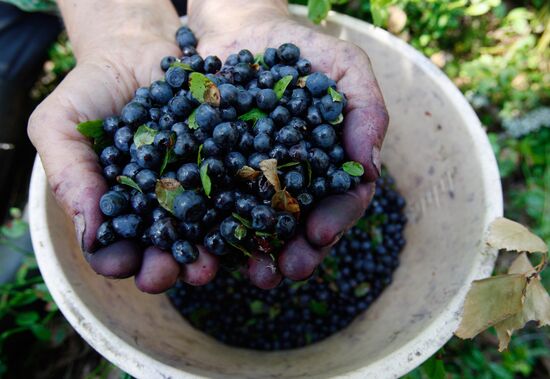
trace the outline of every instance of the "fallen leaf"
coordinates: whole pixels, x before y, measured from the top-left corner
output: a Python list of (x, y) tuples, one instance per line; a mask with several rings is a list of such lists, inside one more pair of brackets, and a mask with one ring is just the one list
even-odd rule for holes
[(495, 276), (481, 280), (474, 281), (466, 297), (463, 317), (459, 327), (455, 333), (458, 337), (463, 339), (472, 338), (484, 330), (492, 326), (521, 311), (522, 303), (522, 299), (527, 283), (527, 278), (522, 274), (508, 274)]
[(285, 190), (279, 190), (273, 195), (271, 205), (274, 209), (288, 212), (299, 215), (300, 211), (299, 203), (290, 193)]
[(242, 168), (238, 170), (237, 175), (241, 178), (248, 180), (253, 180), (257, 178), (261, 173), (261, 172), (254, 169), (248, 166), (243, 166)]
[(267, 159), (262, 161), (261, 161), (259, 165), (262, 172), (265, 177), (269, 183), (273, 186), (276, 191), (280, 191), (281, 187), (280, 188), (280, 183), (277, 172), (277, 159)]
[(169, 178), (164, 178), (158, 180), (155, 187), (155, 193), (157, 197), (157, 200), (162, 207), (172, 213), (173, 213), (174, 209), (173, 205), (174, 203), (174, 199), (179, 195), (184, 192), (184, 190), (180, 183), (177, 180)]
[(544, 241), (539, 237), (530, 232), (526, 227), (516, 222), (503, 218), (498, 218), (493, 221), (489, 227), (487, 242), (488, 245), (494, 248), (510, 251), (534, 253), (535, 252), (544, 253), (548, 253), (548, 248)]
[(189, 77), (189, 87), (192, 94), (194, 98), (198, 101), (202, 103), (207, 103), (214, 106), (220, 106), (220, 99), (221, 99), (219, 90), (215, 84), (203, 74), (196, 72), (192, 72)]

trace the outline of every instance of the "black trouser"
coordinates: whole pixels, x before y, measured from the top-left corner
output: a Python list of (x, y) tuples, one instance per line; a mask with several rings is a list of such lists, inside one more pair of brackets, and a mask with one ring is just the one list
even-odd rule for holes
[[(8, 207), (17, 204), (21, 204), (26, 195), (30, 171), (34, 157), (34, 151), (26, 135), (26, 126), (28, 118), (34, 106), (29, 94), (32, 87), (41, 73), (43, 64), (47, 58), (47, 50), (57, 38), (62, 28), (61, 23), (57, 16), (40, 13), (30, 13), (24, 12), (11, 5), (0, 2), (0, 224), (4, 218)], [(186, 13), (186, 0), (172, 0), (180, 15)]]

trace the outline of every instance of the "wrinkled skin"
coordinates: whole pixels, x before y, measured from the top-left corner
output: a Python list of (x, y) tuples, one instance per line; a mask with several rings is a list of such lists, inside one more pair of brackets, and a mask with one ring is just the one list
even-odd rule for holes
[[(162, 77), (159, 62), (166, 55), (180, 56), (180, 52), (174, 41), (174, 34), (180, 24), (175, 11), (148, 13), (148, 27), (136, 27), (121, 32), (115, 27), (93, 38), (93, 43), (82, 43), (74, 48), (79, 64), (35, 111), (29, 121), (28, 133), (40, 155), (55, 197), (75, 223), (76, 233), (83, 250), (88, 255), (94, 251), (95, 232), (103, 219), (97, 203), (107, 188), (98, 160), (88, 140), (75, 130), (76, 124), (117, 114), (138, 88)], [(349, 100), (345, 118), (344, 143), (350, 158), (364, 164), (366, 181), (371, 182), (378, 177), (380, 169), (379, 153), (388, 121), (383, 99), (371, 69), (367, 55), (358, 47), (297, 24), (289, 19), (284, 2), (278, 1), (276, 6), (270, 7), (261, 2), (245, 8), (227, 6), (227, 12), (214, 12), (220, 3), (205, 1), (191, 1), (189, 6), (190, 24), (199, 40), (198, 52), (204, 57), (212, 53), (223, 59), (245, 47), (254, 53), (261, 52), (267, 47), (276, 47), (285, 42), (292, 42), (301, 48), (301, 55), (311, 61), (313, 70), (324, 72), (337, 81), (338, 89), (346, 94)], [(352, 226), (365, 210), (373, 195), (374, 184), (363, 183), (348, 193), (324, 199), (305, 221), (304, 230), (285, 246), (278, 263), (281, 272), (263, 266), (273, 263), (262, 258), (250, 267), (251, 281), (262, 288), (269, 288), (279, 282), (281, 274), (295, 280), (307, 278), (346, 229)], [(152, 247), (144, 254), (133, 244), (117, 243), (94, 253), (93, 267), (98, 273), (111, 277), (125, 277), (136, 274), (136, 285), (145, 292), (158, 293), (172, 286), (177, 275), (193, 285), (203, 285), (213, 278), (218, 267), (217, 259), (201, 248), (200, 261), (179, 271), (171, 256)], [(124, 256), (136, 262), (119, 266), (122, 272), (116, 272), (110, 265), (121, 246), (128, 250)]]

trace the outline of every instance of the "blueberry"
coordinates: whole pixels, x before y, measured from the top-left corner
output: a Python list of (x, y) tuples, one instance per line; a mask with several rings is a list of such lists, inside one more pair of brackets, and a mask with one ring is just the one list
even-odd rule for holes
[(207, 251), (214, 255), (219, 256), (227, 254), (229, 252), (226, 247), (226, 244), (219, 230), (215, 230), (210, 232), (204, 237), (203, 244)]
[(136, 158), (138, 164), (143, 168), (152, 169), (156, 169), (160, 165), (162, 158), (160, 152), (152, 145), (143, 145), (137, 148), (137, 154)]
[(160, 109), (155, 107), (149, 109), (149, 117), (150, 117), (152, 121), (158, 121), (160, 118), (161, 114), (162, 114)]
[(189, 264), (195, 262), (198, 258), (199, 253), (197, 248), (192, 244), (188, 241), (178, 240), (172, 244), (172, 249), (171, 247), (172, 254), (174, 258), (178, 263), (183, 264)]
[(336, 140), (336, 133), (333, 127), (327, 124), (323, 124), (318, 126), (312, 131), (311, 136), (312, 143), (316, 146), (320, 147), (324, 149), (329, 149), (335, 144)]
[(151, 108), (152, 107), (152, 103), (150, 98), (148, 97), (139, 96), (135, 96), (132, 101), (133, 102), (140, 104), (147, 110)]
[(96, 238), (99, 243), (104, 246), (109, 245), (114, 242), (116, 241), (116, 235), (111, 223), (107, 221), (102, 223), (97, 230), (96, 234)]
[(103, 170), (103, 174), (106, 179), (111, 182), (115, 181), (117, 177), (121, 174), (121, 167), (115, 164), (110, 164), (112, 165), (105, 166)]
[(266, 111), (270, 111), (274, 109), (277, 104), (278, 99), (276, 94), (274, 90), (266, 88), (259, 90), (256, 96), (256, 103), (259, 109)]
[(165, 130), (158, 132), (154, 138), (153, 146), (154, 145), (157, 149), (161, 150), (165, 150), (172, 145), (173, 141), (175, 141), (175, 133), (168, 131)]
[(190, 64), (192, 70), (196, 72), (202, 72), (204, 67), (204, 61), (200, 55), (196, 54), (189, 57), (189, 66)]
[(237, 117), (237, 112), (235, 108), (231, 106), (226, 108), (221, 109), (220, 113), (221, 115), (221, 119), (225, 121), (232, 121), (236, 119)]
[(228, 212), (233, 210), (235, 203), (235, 193), (232, 191), (225, 191), (223, 192), (219, 192), (214, 199), (214, 204), (216, 208), (217, 209), (221, 211), (226, 211)]
[(273, 147), (273, 148), (269, 153), (269, 157), (277, 160), (279, 163), (288, 160), (289, 156), (289, 152), (287, 148), (283, 145), (278, 144)]
[(135, 176), (135, 180), (139, 187), (145, 192), (149, 191), (154, 190), (158, 177), (156, 172), (148, 169), (143, 169)]
[(218, 213), (215, 208), (209, 208), (203, 217), (201, 222), (204, 227), (205, 225), (205, 228), (208, 228), (215, 224), (218, 218)]
[(206, 212), (206, 206), (204, 198), (200, 195), (192, 191), (186, 191), (174, 198), (174, 215), (179, 219), (184, 221), (193, 222), (199, 221), (203, 217)]
[(294, 145), (289, 148), (289, 154), (290, 158), (294, 161), (298, 161), (303, 162), (307, 161), (308, 157), (308, 152), (305, 141), (300, 141), (299, 143)]
[(339, 145), (335, 145), (328, 153), (331, 162), (335, 164), (339, 164), (339, 163), (343, 162), (345, 153), (343, 148)]
[(160, 65), (161, 69), (166, 72), (170, 67), (171, 65), (177, 61), (176, 57), (172, 56), (166, 56), (162, 58)]
[(203, 142), (203, 146), (201, 154), (203, 158), (208, 157), (218, 157), (222, 152), (222, 146), (221, 146), (215, 142), (212, 138), (208, 138)]
[(314, 148), (310, 150), (309, 156), (309, 160), (313, 173), (318, 174), (324, 174), (328, 168), (330, 163), (330, 159), (328, 155), (322, 150), (317, 148)]
[(130, 162), (123, 168), (122, 173), (123, 176), (126, 176), (134, 180), (135, 180), (136, 175), (138, 174), (141, 169), (141, 168), (138, 164), (134, 162)]
[(122, 155), (121, 151), (114, 146), (109, 146), (102, 150), (102, 151), (100, 155), (100, 160), (102, 164), (102, 165), (106, 166), (119, 163), (122, 159)]
[(196, 47), (197, 45), (197, 40), (193, 33), (189, 30), (182, 30), (181, 28), (177, 31), (176, 36), (176, 40), (180, 48), (182, 49), (187, 46), (191, 46)]
[(218, 88), (220, 92), (220, 105), (223, 107), (232, 106), (236, 104), (239, 91), (238, 90), (234, 85), (230, 84), (223, 84), (218, 87)]
[(187, 158), (194, 157), (198, 149), (197, 144), (192, 134), (186, 133), (185, 134), (181, 134), (177, 136), (173, 151), (178, 156)]
[(129, 150), (130, 156), (132, 161), (137, 161), (137, 147), (134, 142), (130, 146)]
[(273, 48), (267, 48), (264, 53), (264, 57), (263, 58), (265, 63), (270, 67), (276, 65), (279, 61), (277, 49)]
[(237, 228), (242, 225), (236, 220), (232, 217), (228, 217), (222, 221), (220, 225), (220, 233), (225, 240), (232, 243), (239, 243), (239, 238), (235, 235)]
[(279, 105), (270, 113), (270, 116), (276, 124), (281, 125), (287, 124), (291, 117), (291, 116), (288, 110), (283, 106)]
[(172, 125), (171, 130), (173, 132), (178, 136), (182, 134), (185, 134), (190, 132), (190, 129), (183, 123), (179, 122)]
[(281, 66), (278, 70), (278, 72), (281, 78), (288, 76), (291, 76), (292, 78), (291, 82), (290, 82), (292, 86), (296, 85), (299, 76), (298, 72), (294, 67), (290, 66)]
[(209, 177), (214, 181), (217, 181), (224, 177), (225, 173), (225, 169), (222, 162), (218, 159), (210, 157), (208, 158), (207, 158), (202, 161), (200, 166), (202, 167), (206, 165), (208, 166), (207, 172)]
[(236, 83), (241, 83), (243, 84), (247, 82), (251, 79), (253, 75), (253, 71), (248, 63), (239, 63), (234, 66), (233, 75), (233, 77)]
[(173, 221), (171, 218), (167, 217), (154, 222), (153, 223), (150, 228), (149, 235), (152, 243), (159, 248), (163, 250), (168, 250), (171, 246), (174, 241), (178, 238), (178, 235)]
[(328, 176), (328, 186), (332, 193), (341, 193), (345, 192), (350, 189), (351, 184), (351, 180), (349, 174), (348, 174), (342, 170), (336, 170), (335, 172)]
[(303, 138), (300, 132), (294, 128), (290, 126), (285, 126), (278, 131), (276, 135), (276, 141), (282, 144), (287, 146), (291, 146), (296, 144), (302, 140)]
[(134, 238), (140, 235), (142, 227), (142, 219), (138, 215), (132, 214), (128, 214), (126, 215), (122, 215), (114, 218), (112, 221), (113, 230), (114, 230), (116, 234), (122, 238)]
[(242, 153), (247, 153), (253, 150), (254, 138), (250, 133), (246, 132), (242, 134), (237, 146), (239, 151), (244, 152)]
[(169, 108), (171, 112), (174, 116), (181, 117), (185, 118), (192, 112), (193, 108), (192, 104), (189, 101), (185, 95), (177, 95), (171, 99), (168, 103)]
[(155, 81), (149, 86), (150, 95), (151, 99), (156, 103), (162, 105), (167, 104), (169, 100), (173, 97), (173, 91), (171, 87), (167, 82), (161, 81)]
[(327, 191), (327, 186), (325, 178), (321, 177), (316, 177), (318, 178), (313, 179), (310, 189), (311, 193), (316, 197), (320, 199), (321, 198), (325, 196)]
[(298, 193), (304, 188), (305, 184), (304, 176), (300, 173), (296, 171), (292, 170), (292, 171), (287, 172), (284, 177), (284, 185), (289, 192), (294, 193)]
[(331, 95), (327, 94), (321, 98), (321, 101), (319, 107), (321, 113), (324, 120), (329, 122), (335, 120), (339, 117), (343, 110), (343, 102), (333, 101)]
[(116, 116), (111, 116), (113, 117), (109, 117), (104, 120), (102, 125), (104, 130), (106, 134), (110, 135), (114, 135), (120, 126), (120, 118)]
[(121, 112), (121, 120), (126, 124), (130, 125), (134, 125), (142, 123), (147, 118), (148, 112), (146, 108), (142, 105), (136, 102), (131, 102), (124, 106)]
[(113, 217), (121, 214), (127, 209), (128, 205), (128, 200), (122, 193), (114, 191), (110, 191), (102, 195), (100, 199), (99, 206), (102, 213), (106, 216)]
[(153, 221), (157, 221), (164, 218), (168, 217), (169, 215), (168, 211), (163, 208), (159, 207), (156, 207), (151, 213), (151, 217)]
[(275, 129), (275, 125), (272, 119), (268, 117), (263, 117), (256, 121), (256, 123), (253, 128), (253, 133), (256, 134), (263, 133), (271, 136), (273, 133)]
[(206, 73), (215, 73), (221, 69), (222, 64), (220, 60), (217, 56), (207, 56), (204, 60), (204, 66), (203, 68)]
[(214, 128), (213, 133), (213, 138), (216, 143), (220, 145), (225, 147), (232, 148), (238, 141), (238, 133), (233, 123), (229, 122), (225, 122), (220, 124), (219, 124)]
[(300, 49), (295, 45), (291, 43), (285, 43), (280, 46), (277, 50), (277, 55), (280, 60), (287, 64), (295, 64), (298, 60), (300, 56)]
[(299, 194), (296, 198), (297, 200), (301, 210), (306, 210), (310, 208), (313, 204), (314, 199), (312, 195), (306, 192)]
[(260, 170), (260, 165), (259, 167), (260, 162), (264, 160), (269, 159), (269, 156), (266, 154), (257, 152), (249, 156), (248, 161), (248, 165), (256, 170)]
[(287, 240), (293, 237), (295, 233), (296, 227), (296, 220), (291, 214), (284, 212), (278, 213), (276, 219), (275, 232), (278, 238), (282, 240)]
[(301, 76), (305, 76), (310, 74), (311, 70), (311, 62), (304, 58), (300, 58), (296, 63), (296, 67), (300, 75)]
[(251, 109), (253, 105), (254, 102), (254, 98), (248, 91), (242, 90), (238, 92), (236, 106), (237, 110), (241, 113), (245, 113)]
[(254, 148), (257, 152), (264, 153), (265, 153), (271, 150), (271, 140), (268, 134), (262, 133), (260, 133), (255, 136), (254, 141)]
[(239, 152), (234, 151), (236, 152), (230, 152), (225, 158), (224, 162), (224, 166), (226, 167), (230, 174), (234, 175), (235, 174), (244, 166), (245, 166), (247, 162), (245, 157)]
[(330, 80), (325, 74), (318, 72), (314, 72), (307, 77), (306, 82), (306, 86), (313, 96), (319, 97), (327, 93), (328, 88), (331, 84)]
[(255, 196), (248, 194), (243, 194), (241, 197), (236, 200), (235, 205), (235, 209), (238, 214), (244, 217), (249, 217), (252, 209), (259, 204), (258, 201)]
[(261, 231), (267, 231), (271, 230), (274, 226), (276, 221), (275, 218), (275, 211), (270, 206), (264, 205), (256, 205), (251, 211), (252, 225), (253, 229)]
[(273, 87), (275, 83), (273, 75), (270, 71), (263, 71), (258, 74), (258, 80), (257, 78), (259, 88), (271, 88)]
[(293, 117), (289, 122), (288, 125), (299, 131), (304, 132), (308, 129), (307, 127), (307, 123), (301, 118), (297, 117)]
[(182, 49), (182, 57), (189, 57), (198, 53), (197, 52), (196, 47), (188, 45), (190, 46), (184, 46)]
[(205, 128), (206, 130), (210, 130), (221, 121), (220, 116), (218, 110), (214, 108), (208, 104), (204, 103), (199, 106), (196, 110), (195, 117), (196, 121), (200, 128)]
[(185, 189), (191, 189), (199, 187), (201, 185), (200, 176), (199, 170), (197, 164), (193, 163), (186, 163), (179, 168), (177, 172), (177, 179), (180, 183)]
[(230, 54), (227, 58), (225, 62), (226, 65), (230, 66), (234, 66), (239, 63), (239, 58), (237, 54)]
[(313, 105), (307, 109), (306, 119), (309, 124), (313, 126), (315, 126), (321, 124), (323, 120), (322, 117), (321, 112), (320, 112), (318, 107)]
[(301, 114), (305, 113), (308, 108), (307, 100), (303, 98), (291, 98), (286, 105), (286, 106), (290, 113), (294, 116), (303, 115)]
[(162, 174), (162, 178), (177, 179), (177, 175), (176, 172), (172, 171), (167, 171)]
[[(182, 222), (180, 225), (180, 231), (186, 239), (192, 242), (199, 242), (199, 241), (202, 237), (203, 233), (202, 232), (201, 224), (197, 222), (198, 223), (186, 222)], [(205, 215), (206, 217), (206, 212)]]

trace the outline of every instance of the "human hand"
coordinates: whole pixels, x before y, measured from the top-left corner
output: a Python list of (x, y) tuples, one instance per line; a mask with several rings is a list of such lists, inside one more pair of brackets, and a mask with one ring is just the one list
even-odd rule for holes
[[(175, 32), (180, 25), (180, 20), (169, 1), (132, 0), (120, 0), (118, 5), (107, 0), (80, 2), (74, 4), (59, 2), (78, 63), (52, 94), (39, 105), (29, 120), (28, 134), (40, 155), (55, 197), (74, 222), (78, 239), (88, 261), (97, 272), (106, 276), (120, 278), (136, 275), (136, 285), (142, 290), (148, 292), (160, 292), (172, 286), (180, 273), (180, 268), (171, 255), (151, 247), (143, 253), (134, 242), (121, 241), (93, 253), (96, 231), (103, 219), (97, 203), (107, 188), (96, 153), (91, 149), (90, 141), (75, 130), (79, 122), (104, 118), (119, 113), (121, 109), (133, 96), (135, 90), (141, 86), (147, 86), (164, 75), (158, 64), (162, 58), (169, 55), (179, 56), (181, 52), (174, 39)], [(200, 260), (186, 267), (182, 274), (187, 281), (202, 285), (213, 277), (217, 268), (217, 262), (201, 248)], [(94, 23), (87, 22), (90, 12), (94, 12)]]
[[(315, 31), (292, 20), (288, 13), (286, 1), (272, 0), (252, 3), (244, 0), (231, 0), (224, 3), (223, 10), (215, 0), (190, 0), (189, 5), (189, 24), (199, 39), (198, 50), (202, 56), (217, 55), (223, 60), (230, 54), (243, 49), (249, 49), (253, 54), (263, 52), (266, 47), (276, 47), (286, 42), (292, 42), (301, 49), (301, 55), (312, 62), (312, 70), (324, 72), (337, 82), (338, 90), (344, 92), (348, 98), (344, 129), (344, 146), (350, 158), (361, 163), (365, 169), (364, 182), (348, 193), (332, 196), (323, 200), (310, 214), (301, 233), (287, 244), (278, 259), (278, 267), (283, 275), (294, 280), (302, 280), (310, 276), (329, 250), (352, 225), (362, 216), (374, 193), (374, 181), (380, 174), (380, 150), (388, 123), (388, 117), (383, 98), (373, 73), (367, 54), (355, 45)], [(261, 288), (271, 288), (281, 280), (281, 274), (273, 269), (272, 260), (251, 258), (249, 272), (250, 280)]]

